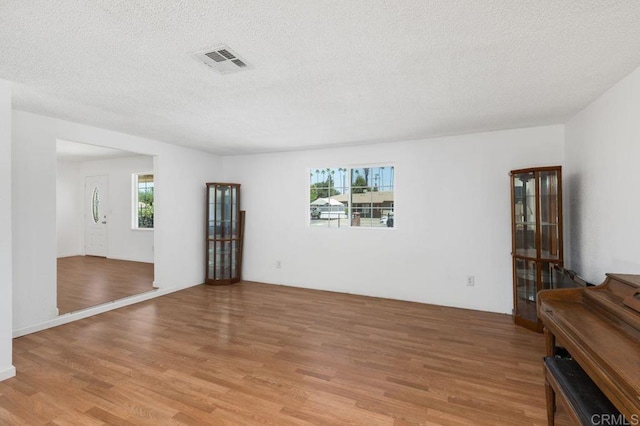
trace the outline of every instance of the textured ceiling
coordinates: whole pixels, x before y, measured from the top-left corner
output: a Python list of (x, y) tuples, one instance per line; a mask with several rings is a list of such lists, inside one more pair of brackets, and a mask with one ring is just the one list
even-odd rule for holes
[[(268, 1), (140, 0), (1, 0), (0, 5), (0, 77), (14, 82), (14, 108), (224, 154), (253, 153), (370, 142), (402, 140), (563, 122), (640, 65), (640, 0), (272, 0)], [(193, 59), (191, 53), (224, 43), (239, 53), (255, 68), (235, 74), (221, 75)]]

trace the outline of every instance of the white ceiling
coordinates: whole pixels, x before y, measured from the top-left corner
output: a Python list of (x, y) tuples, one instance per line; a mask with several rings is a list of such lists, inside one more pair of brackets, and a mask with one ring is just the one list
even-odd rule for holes
[[(561, 123), (640, 65), (640, 0), (272, 0), (268, 1), (168, 0), (4, 0), (0, 2), (0, 77), (14, 82), (15, 108), (224, 154), (278, 151), (370, 142), (404, 140), (451, 134)], [(230, 46), (254, 67), (236, 74), (220, 75), (193, 59), (191, 53), (222, 44)]]

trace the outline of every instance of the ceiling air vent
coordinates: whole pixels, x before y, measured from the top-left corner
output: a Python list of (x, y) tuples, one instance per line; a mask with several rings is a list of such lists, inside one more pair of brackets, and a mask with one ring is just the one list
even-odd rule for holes
[(208, 49), (194, 53), (194, 57), (203, 63), (221, 74), (228, 74), (252, 68), (250, 64), (243, 58), (227, 46), (225, 44), (218, 47), (209, 49)]

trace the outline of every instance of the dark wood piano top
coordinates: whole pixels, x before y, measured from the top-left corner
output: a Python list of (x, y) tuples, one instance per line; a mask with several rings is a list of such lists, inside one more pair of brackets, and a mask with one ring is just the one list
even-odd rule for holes
[(640, 313), (624, 305), (622, 300), (640, 289), (640, 275), (607, 274), (607, 279), (599, 286), (587, 288), (551, 290), (542, 291), (538, 296), (538, 314), (544, 325), (555, 337), (558, 344), (563, 345), (617, 408), (627, 416), (640, 414)]

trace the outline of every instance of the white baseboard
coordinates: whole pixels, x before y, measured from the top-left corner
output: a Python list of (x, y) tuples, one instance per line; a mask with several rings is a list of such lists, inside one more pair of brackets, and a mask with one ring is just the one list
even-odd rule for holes
[(69, 253), (59, 254), (58, 253), (57, 258), (61, 258), (79, 256), (84, 256), (84, 253), (82, 252), (79, 252), (75, 253)]
[(88, 308), (74, 312), (64, 314), (52, 319), (36, 324), (13, 330), (13, 338), (19, 337), (75, 321), (95, 315), (162, 296), (194, 286), (202, 284), (199, 283), (180, 287), (162, 288), (151, 290), (147, 292)]
[[(109, 259), (128, 261), (144, 263), (154, 263), (154, 260), (143, 259), (130, 257), (114, 256), (105, 256)], [(85, 256), (85, 253), (81, 252), (77, 253), (69, 253), (61, 254), (57, 255), (57, 258), (62, 258), (80, 256)]]
[(2, 370), (0, 370), (0, 381), (1, 381), (14, 377), (16, 374), (16, 369), (13, 365), (8, 368), (6, 368)]
[(137, 262), (144, 263), (154, 263), (154, 260), (149, 261), (148, 259), (142, 260), (138, 258), (122, 257), (111, 256), (107, 256), (108, 259), (120, 260), (125, 261)]

